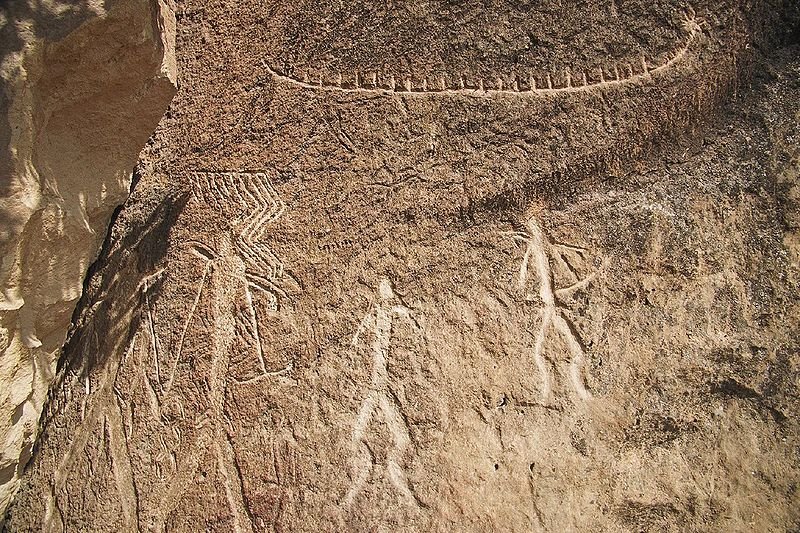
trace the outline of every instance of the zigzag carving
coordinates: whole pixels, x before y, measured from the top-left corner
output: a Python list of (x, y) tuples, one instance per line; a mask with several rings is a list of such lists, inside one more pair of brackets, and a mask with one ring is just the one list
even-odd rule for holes
[(283, 275), (283, 263), (268, 246), (261, 241), (266, 232), (267, 226), (281, 216), (285, 210), (285, 205), (270, 182), (265, 173), (215, 172), (194, 172), (192, 176), (195, 197), (234, 220), (234, 246), (237, 253), (245, 263), (247, 276), (251, 287), (269, 293), (274, 300), (273, 307), (277, 308), (278, 295), (284, 296), (283, 292), (276, 283)]

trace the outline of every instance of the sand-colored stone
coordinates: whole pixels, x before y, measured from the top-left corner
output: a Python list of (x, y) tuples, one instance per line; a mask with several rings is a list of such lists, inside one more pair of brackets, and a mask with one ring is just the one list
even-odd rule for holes
[(0, 7), (0, 75), (4, 115), (0, 130), (0, 335), (0, 509), (4, 510), (15, 492), (22, 469), (31, 456), (40, 415), (87, 271), (104, 241), (113, 211), (127, 198), (137, 157), (177, 89), (174, 43), (175, 19), (171, 8), (159, 0), (123, 0), (112, 2), (46, 2), (13, 0)]
[(799, 393), (798, 107), (797, 3), (729, 0), (591, 2), (375, 1), (185, 0), (177, 11), (178, 59), (185, 82), (141, 157), (142, 177), (117, 219), (86, 289), (47, 409), (41, 438), (7, 522), (12, 530), (77, 531), (475, 531), (793, 531), (800, 522)]

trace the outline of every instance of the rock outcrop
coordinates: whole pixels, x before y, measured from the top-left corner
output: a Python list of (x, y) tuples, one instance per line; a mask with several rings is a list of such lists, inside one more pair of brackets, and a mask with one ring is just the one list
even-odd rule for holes
[(800, 302), (797, 109), (800, 65), (789, 34), (798, 9), (790, 2), (735, 0), (588, 2), (372, 1), (184, 0), (177, 13), (179, 62), (185, 82), (141, 157), (141, 178), (119, 215), (89, 279), (46, 411), (42, 434), (8, 521), (11, 530), (78, 531), (786, 531), (800, 524), (798, 497)]
[(0, 77), (0, 101), (4, 114), (0, 130), (0, 355), (0, 511), (5, 509), (18, 485), (20, 472), (31, 456), (40, 415), (86, 275), (105, 238), (113, 212), (127, 197), (138, 155), (177, 90), (174, 44), (174, 11), (160, 0), (119, 0), (111, 2), (47, 2), (13, 0), (0, 7)]

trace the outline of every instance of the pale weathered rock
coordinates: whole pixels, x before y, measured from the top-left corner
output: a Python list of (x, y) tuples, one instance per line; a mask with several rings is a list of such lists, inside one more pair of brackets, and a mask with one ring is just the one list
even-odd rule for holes
[(137, 157), (177, 89), (174, 49), (174, 12), (160, 0), (137, 0), (62, 2), (11, 0), (0, 9), (0, 71), (4, 120), (0, 127), (0, 337), (0, 511), (4, 510), (16, 490), (20, 472), (30, 457), (40, 415), (75, 306), (82, 292), (83, 280), (104, 239), (114, 209), (126, 199)]
[(800, 339), (796, 125), (800, 92), (796, 46), (778, 52), (798, 14), (791, 2), (737, 0), (573, 2), (562, 1), (184, 0), (177, 13), (179, 62), (186, 80), (142, 157), (142, 177), (121, 212), (88, 283), (49, 403), (41, 438), (8, 522), (11, 530), (78, 531), (783, 531), (797, 528)]

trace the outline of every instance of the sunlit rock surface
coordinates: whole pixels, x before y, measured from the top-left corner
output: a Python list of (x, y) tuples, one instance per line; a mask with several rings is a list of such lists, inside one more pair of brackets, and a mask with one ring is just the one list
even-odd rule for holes
[(84, 279), (104, 240), (114, 209), (126, 199), (137, 157), (177, 89), (174, 50), (174, 13), (166, 4), (155, 0), (84, 1), (76, 2), (12, 0), (0, 6), (0, 105), (4, 113), (0, 125), (0, 418), (0, 510), (5, 509), (18, 484), (20, 472), (30, 458), (39, 419), (76, 304), (82, 293)]
[(7, 523), (12, 530), (79, 531), (611, 531), (791, 531), (798, 528), (799, 329), (798, 103), (797, 2), (721, 0), (607, 1), (376, 1), (184, 0), (177, 7), (177, 47), (182, 86), (140, 159), (141, 177), (115, 223), (85, 290), (44, 418), (44, 430)]

